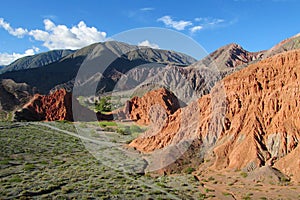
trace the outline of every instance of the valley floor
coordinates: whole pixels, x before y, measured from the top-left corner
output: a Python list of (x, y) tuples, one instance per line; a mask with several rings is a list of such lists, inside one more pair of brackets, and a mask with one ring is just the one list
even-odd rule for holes
[[(117, 133), (108, 133), (102, 130), (97, 130), (96, 125), (86, 123), (76, 124), (76, 129), (72, 123), (60, 122), (13, 123), (8, 122), (0, 122), (0, 131), (1, 157), (0, 164), (0, 199), (70, 199), (74, 198), (83, 199), (300, 199), (300, 185), (291, 183), (263, 183), (250, 181), (243, 172), (230, 172), (218, 173), (210, 171), (196, 172), (187, 174), (164, 176), (152, 176), (131, 172), (123, 162), (119, 163), (124, 157), (116, 155), (120, 146), (120, 148), (135, 136)], [(134, 163), (143, 164), (145, 160), (128, 160), (129, 167)], [(87, 130), (88, 134), (77, 134), (80, 129)], [(107, 148), (112, 145), (116, 148)], [(114, 157), (113, 161), (109, 158)], [(97, 154), (98, 151), (103, 153)]]

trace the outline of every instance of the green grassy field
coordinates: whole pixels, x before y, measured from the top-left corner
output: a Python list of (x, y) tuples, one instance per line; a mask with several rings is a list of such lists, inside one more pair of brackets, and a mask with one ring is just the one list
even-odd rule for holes
[[(105, 165), (91, 155), (86, 149), (81, 140), (76, 137), (64, 133), (41, 125), (42, 123), (22, 123), (0, 122), (0, 142), (1, 146), (0, 175), (1, 179), (0, 184), (0, 199), (70, 199), (74, 198), (79, 199), (180, 199), (196, 199), (203, 197), (198, 188), (198, 184), (191, 175), (172, 176), (166, 177), (162, 176), (152, 177), (145, 175), (131, 174)], [(60, 129), (76, 133), (74, 126), (70, 123), (54, 122), (45, 124), (50, 124)]]

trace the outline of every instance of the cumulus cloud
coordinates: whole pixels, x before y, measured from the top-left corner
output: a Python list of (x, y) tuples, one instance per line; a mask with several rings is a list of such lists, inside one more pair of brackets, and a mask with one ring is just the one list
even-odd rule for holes
[(104, 41), (106, 37), (106, 33), (99, 31), (94, 27), (89, 27), (81, 20), (77, 25), (70, 28), (64, 25), (57, 25), (49, 19), (45, 19), (44, 24), (45, 30), (32, 30), (27, 33), (35, 39), (35, 40), (44, 42), (43, 45), (44, 46), (51, 50), (56, 49), (78, 49), (93, 43)]
[(163, 22), (166, 26), (171, 27), (177, 30), (183, 30), (188, 26), (189, 26), (193, 25), (191, 21), (186, 21), (182, 20), (178, 21), (174, 21), (170, 16), (164, 16), (156, 20), (159, 21)]
[(19, 28), (12, 28), (8, 22), (4, 22), (6, 21), (2, 18), (0, 18), (0, 27), (1, 27), (7, 31), (8, 31), (8, 33), (19, 38), (21, 38), (28, 33), (28, 30), (27, 29)]
[(149, 47), (155, 49), (159, 49), (159, 45), (158, 45), (154, 43), (149, 42), (148, 40), (144, 40), (144, 41), (138, 43), (138, 46), (144, 46)]
[(194, 33), (202, 29), (204, 27), (200, 26), (195, 26), (190, 28), (191, 33)]
[(39, 48), (35, 47), (34, 47), (30, 49), (28, 49), (23, 53), (14, 53), (10, 54), (6, 53), (0, 53), (0, 65), (7, 65), (20, 58), (25, 56), (29, 56), (33, 55), (38, 52), (39, 52)]
[(20, 38), (26, 35), (32, 36), (36, 41), (42, 41), (44, 46), (51, 50), (56, 49), (78, 49), (93, 43), (104, 41), (106, 37), (106, 33), (99, 31), (94, 27), (88, 27), (84, 21), (80, 21), (77, 25), (70, 27), (70, 28), (65, 25), (57, 25), (49, 19), (44, 19), (44, 30), (37, 29), (35, 30), (29, 30), (22, 28), (14, 28), (2, 18), (0, 18), (0, 27), (4, 28), (8, 33), (12, 35)]
[[(44, 30), (39, 29), (33, 30), (29, 30), (22, 28), (14, 28), (7, 22), (2, 18), (0, 18), (0, 27), (6, 30), (10, 34), (19, 38), (21, 38), (27, 35), (33, 38), (34, 40), (43, 42), (43, 46), (47, 47), (49, 50), (58, 49), (78, 49), (93, 43), (104, 41), (106, 38), (106, 33), (98, 30), (94, 27), (90, 27), (86, 25), (84, 21), (80, 21), (77, 25), (70, 27), (65, 26), (67, 25), (57, 25), (49, 19), (44, 19)], [(22, 57), (26, 56), (33, 55), (39, 51), (39, 49), (35, 47), (25, 51), (24, 53), (0, 53), (0, 65), (5, 65), (9, 64), (15, 60)]]

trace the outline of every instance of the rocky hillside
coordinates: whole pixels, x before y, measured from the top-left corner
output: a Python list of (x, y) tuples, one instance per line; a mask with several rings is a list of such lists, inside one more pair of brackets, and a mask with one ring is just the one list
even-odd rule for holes
[(135, 96), (129, 101), (127, 103), (124, 109), (125, 113), (129, 116), (127, 117), (141, 125), (147, 125), (155, 123), (156, 126), (157, 121), (163, 121), (168, 116), (172, 114), (180, 108), (180, 104), (178, 100), (175, 95), (171, 92), (163, 88), (159, 88), (161, 89), (154, 90), (147, 93), (142, 97)]
[[(72, 93), (68, 92), (64, 90), (58, 90), (48, 95), (43, 95), (37, 94), (20, 110), (15, 113), (15, 121), (47, 121), (64, 120), (73, 121), (73, 116), (72, 107), (76, 107), (77, 111), (81, 114), (82, 119), (87, 120), (97, 114), (81, 106), (76, 100), (72, 100)], [(79, 120), (78, 116), (76, 119)]]
[[(79, 50), (63, 58), (58, 61), (42, 67), (18, 71), (7, 72), (0, 75), (0, 79), (9, 78), (14, 80), (17, 82), (25, 82), (30, 85), (36, 87), (41, 94), (46, 94), (53, 88), (67, 88), (72, 89), (76, 75), (81, 66), (84, 66), (84, 75), (79, 77), (76, 84), (82, 86), (84, 92), (85, 85), (88, 89), (91, 83), (99, 83), (98, 90), (103, 92), (112, 90), (115, 84), (124, 73), (137, 66), (151, 64), (162, 66), (169, 64), (182, 65), (184, 66), (189, 65), (196, 61), (196, 60), (189, 56), (177, 52), (130, 45), (124, 43), (113, 41), (106, 42), (94, 44)], [(102, 80), (97, 79), (101, 76)]]
[(261, 59), (263, 52), (256, 53), (252, 53), (245, 50), (240, 46), (236, 44), (231, 44), (220, 48), (203, 59), (187, 67), (183, 67), (172, 65), (168, 65), (167, 67), (153, 66), (141, 66), (128, 71), (125, 76), (121, 77), (114, 89), (117, 91), (121, 90), (122, 91), (134, 88), (142, 87), (145, 85), (154, 85), (168, 88), (171, 91), (183, 102), (188, 103), (199, 98), (204, 95), (209, 93), (212, 87), (225, 76), (235, 71), (237, 67), (243, 65), (245, 66), (249, 63)]
[(300, 33), (290, 38), (288, 38), (279, 43), (270, 49), (266, 52), (265, 53), (263, 57), (265, 58), (270, 57), (277, 54), (285, 52), (291, 50), (295, 49), (299, 49), (300, 47)]
[(141, 66), (128, 71), (126, 74), (121, 77), (114, 89), (117, 91), (121, 90), (122, 91), (134, 88), (141, 88), (145, 85), (155, 85), (156, 89), (159, 86), (168, 88), (171, 91), (183, 102), (188, 103), (201, 97), (204, 95), (209, 93), (214, 85), (223, 78), (228, 75), (246, 67), (249, 65), (276, 54), (286, 51), (299, 48), (300, 36), (294, 36), (279, 43), (269, 50), (258, 52), (249, 52), (245, 50), (238, 44), (230, 44), (222, 47), (207, 56), (203, 59), (187, 67), (183, 67), (171, 65), (167, 67), (151, 66)]
[(203, 159), (207, 156), (212, 161), (211, 168), (216, 169), (242, 169), (250, 171), (265, 165), (274, 166), (295, 180), (299, 180), (300, 162), (297, 152), (299, 150), (300, 130), (299, 120), (300, 116), (299, 104), (300, 96), (299, 88), (300, 82), (300, 50), (294, 50), (271, 57), (254, 64), (225, 78), (214, 87), (209, 95), (205, 95), (197, 101), (169, 116), (159, 131), (150, 130), (129, 145), (143, 152), (160, 151), (172, 147), (176, 148), (186, 141), (198, 144), (198, 154), (191, 154), (194, 159)]
[(22, 70), (40, 67), (51, 64), (51, 63), (55, 62), (68, 55), (74, 52), (73, 50), (53, 50), (48, 52), (37, 54), (32, 56), (28, 56), (21, 58), (6, 66), (2, 69), (0, 67), (0, 73), (5, 73), (5, 72)]
[(201, 67), (217, 68), (220, 71), (232, 68), (235, 68), (241, 65), (247, 64), (253, 61), (255, 61), (261, 59), (265, 52), (266, 51), (256, 52), (249, 52), (244, 49), (239, 45), (234, 43), (233, 43), (222, 47), (218, 49), (205, 58), (192, 65), (192, 66)]
[(13, 111), (21, 107), (26, 103), (28, 102), (30, 98), (34, 95), (35, 91), (35, 89), (31, 87), (24, 83), (17, 83), (12, 80), (8, 79), (2, 79), (0, 83), (0, 111)]

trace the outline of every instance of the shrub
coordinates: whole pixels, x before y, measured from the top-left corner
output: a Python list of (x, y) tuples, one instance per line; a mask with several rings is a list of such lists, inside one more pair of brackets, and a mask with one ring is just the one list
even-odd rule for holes
[(106, 112), (110, 112), (112, 109), (112, 105), (110, 101), (111, 101), (111, 97), (104, 97), (100, 99), (98, 103), (98, 101), (95, 102), (95, 108), (96, 112), (102, 112), (100, 113)]
[(26, 165), (25, 163), (24, 169), (25, 171), (29, 171), (35, 168), (35, 166), (36, 165), (27, 163)]
[(184, 170), (185, 173), (190, 174), (195, 171), (195, 168), (189, 167)]
[(116, 132), (122, 135), (129, 135), (130, 134), (130, 130), (129, 127), (124, 127), (122, 128), (118, 128), (117, 127)]
[(140, 127), (136, 125), (132, 125), (131, 127), (130, 125), (130, 131), (133, 133), (140, 133), (144, 131), (140, 128)]
[(245, 172), (241, 172), (240, 175), (245, 178), (249, 175)]

